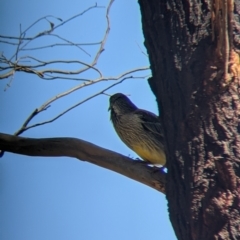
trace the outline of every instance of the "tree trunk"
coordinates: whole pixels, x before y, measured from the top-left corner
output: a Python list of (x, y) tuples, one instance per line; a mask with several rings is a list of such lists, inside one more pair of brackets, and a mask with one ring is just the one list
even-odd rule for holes
[(240, 239), (240, 135), (240, 123), (239, 81), (240, 77), (239, 50), (240, 42), (239, 38), (240, 28), (239, 20), (240, 6), (239, 1), (221, 0), (206, 1), (174, 0), (139, 0), (142, 16), (142, 21), (146, 47), (149, 55), (152, 72), (152, 77), (149, 81), (151, 87), (156, 96), (159, 105), (165, 131), (168, 163), (167, 196), (171, 221), (178, 239), (206, 240), (211, 239)]

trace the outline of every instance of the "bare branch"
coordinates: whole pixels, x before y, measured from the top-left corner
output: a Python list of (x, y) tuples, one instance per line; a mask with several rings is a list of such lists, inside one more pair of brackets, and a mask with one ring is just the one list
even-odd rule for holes
[[(30, 51), (35, 50), (39, 50), (47, 48), (51, 48), (59, 46), (72, 46), (72, 44), (68, 43), (56, 43), (52, 44), (44, 46), (39, 47), (29, 48), (22, 49), (22, 51), (27, 51), (32, 50)], [(75, 46), (85, 46), (98, 45), (102, 43), (100, 42), (95, 42), (93, 43), (75, 43)], [(4, 43), (15, 45), (14, 43), (6, 42)], [(0, 42), (2, 42), (1, 40)]]
[[(105, 8), (102, 6), (97, 6), (97, 4), (95, 4), (95, 5), (88, 8), (82, 12), (64, 21), (60, 18), (56, 17), (52, 15), (48, 15), (44, 17), (42, 17), (37, 20), (32, 24), (25, 30), (23, 31), (24, 32), (20, 31), (20, 37), (5, 36), (1, 35), (0, 34), (0, 38), (2, 38), (15, 39), (19, 41), (17, 51), (10, 59), (10, 60), (16, 56), (18, 52), (19, 51), (20, 51), (27, 45), (32, 41), (42, 36), (48, 35), (54, 31), (57, 28), (62, 26), (68, 22), (84, 14), (94, 8)], [(37, 34), (36, 36), (28, 38), (25, 38), (25, 36), (28, 30), (29, 30), (39, 22), (43, 20), (47, 20), (49, 22), (48, 18), (50, 17), (54, 18), (63, 22), (61, 23), (54, 27), (50, 27), (52, 28), (50, 30), (46, 30)], [(22, 41), (27, 41), (20, 49), (19, 46)], [(57, 34), (56, 36), (58, 36)], [(66, 41), (68, 41), (67, 39)], [(72, 42), (71, 44), (73, 44)]]
[[(24, 30), (23, 34), (26, 35), (27, 31), (28, 31), (39, 22), (43, 20), (47, 20), (47, 18), (52, 18), (56, 19), (60, 21), (62, 21), (62, 19), (54, 16), (52, 15), (47, 15), (45, 16), (40, 18), (33, 23), (27, 28)], [(21, 39), (24, 40), (33, 40), (36, 36), (29, 38), (25, 38), (25, 36)], [(14, 37), (8, 37), (6, 38), (12, 39), (17, 39)], [(5, 36), (0, 36), (1, 37), (5, 38), (7, 37)]]
[(15, 70), (13, 69), (9, 71), (8, 72), (1, 75), (0, 74), (0, 79), (4, 79), (9, 77), (12, 76), (15, 72)]
[[(115, 80), (119, 80), (126, 76), (135, 72), (149, 70), (149, 68), (147, 67), (141, 67), (143, 68), (134, 69), (126, 72), (116, 77), (102, 77), (98, 79), (94, 80), (90, 80), (70, 89), (69, 90), (55, 96), (49, 100), (40, 107), (40, 112), (41, 110), (41, 109), (45, 109), (48, 105), (60, 98), (70, 94), (77, 90), (78, 90), (84, 87), (98, 83), (102, 81)], [(103, 90), (106, 91), (107, 89)], [(132, 75), (131, 78), (133, 78)]]
[(100, 147), (80, 139), (72, 138), (47, 138), (39, 139), (18, 137), (6, 134), (0, 133), (0, 149), (9, 152), (31, 156), (57, 157), (64, 156), (73, 157), (79, 160), (88, 162), (113, 171), (137, 181), (165, 194), (166, 174), (155, 167), (150, 167), (145, 164), (138, 161), (135, 161), (127, 157), (112, 151)]
[[(19, 66), (29, 68), (37, 68), (52, 64), (56, 64), (61, 63), (69, 64), (76, 63), (87, 66), (88, 67), (87, 69), (91, 68), (99, 73), (100, 77), (102, 77), (102, 73), (96, 68), (82, 61), (78, 60), (61, 60), (43, 61), (38, 59), (34, 57), (28, 56), (23, 56), (25, 57), (21, 57), (21, 58), (19, 61), (22, 59), (28, 59), (26, 58), (32, 59), (42, 64), (32, 65), (23, 65), (25, 66), (17, 65)], [(86, 69), (85, 67), (84, 69), (80, 69), (75, 71), (67, 71), (55, 69), (46, 69), (40, 70), (41, 74), (50, 73), (55, 72), (53, 73), (68, 74), (79, 74), (85, 71)]]
[(84, 15), (84, 14), (92, 9), (97, 8), (106, 8), (103, 6), (98, 6), (97, 3), (95, 5), (88, 8), (82, 12), (74, 16), (69, 18), (69, 19), (66, 20), (61, 23), (53, 28), (54, 30), (60, 27), (68, 22), (69, 22), (74, 19), (80, 16)]
[[(73, 75), (82, 73), (90, 69), (97, 71), (100, 75), (102, 77), (101, 73), (95, 66), (100, 56), (103, 51), (109, 34), (110, 28), (110, 24), (109, 15), (111, 7), (113, 0), (111, 0), (107, 8), (106, 15), (107, 23), (107, 27), (102, 41), (94, 44), (100, 44), (98, 51), (93, 59), (92, 63), (86, 63), (82, 61), (70, 60), (67, 61), (61, 60), (56, 61), (56, 60), (47, 61), (37, 60), (30, 56), (27, 57), (33, 59), (42, 63), (38, 65), (29, 65), (19, 64), (20, 61), (26, 57), (18, 57), (21, 51), (26, 50), (26, 46), (30, 43), (36, 39), (40, 37), (45, 36), (55, 37), (63, 41), (65, 43), (52, 44), (46, 46), (33, 48), (31, 49), (38, 49), (47, 48), (51, 46), (74, 46), (76, 47), (90, 56), (80, 45), (73, 42), (52, 32), (58, 28), (62, 26), (72, 20), (82, 15), (90, 10), (94, 8), (104, 8), (95, 4), (95, 5), (72, 17), (64, 21), (51, 15), (46, 16), (39, 19), (29, 26), (26, 30), (22, 31), (20, 26), (20, 33), (19, 37), (15, 37), (5, 36), (0, 35), (0, 38), (16, 39), (18, 41), (15, 43), (9, 42), (9, 44), (16, 44), (16, 50), (12, 57), (8, 61), (4, 61), (4, 59), (0, 59), (0, 63), (8, 64), (8, 67), (1, 67), (0, 69), (1, 71), (9, 69), (11, 70), (0, 75), (0, 80), (11, 76), (17, 71), (23, 71), (23, 72), (36, 74), (38, 76), (43, 79), (50, 80), (58, 79), (59, 78), (64, 79), (63, 75)], [(70, 71), (59, 69), (51, 69), (53, 68), (37, 70), (33, 68), (35, 68), (49, 65), (54, 63), (63, 63), (67, 64), (72, 63), (78, 63), (86, 66), (75, 71)], [(28, 30), (29, 30), (39, 22), (43, 20), (48, 21), (50, 25), (50, 29), (44, 31), (39, 33), (35, 36), (30, 38), (26, 38), (25, 36)], [(47, 19), (51, 17), (63, 22), (55, 26), (52, 22)], [(15, 57), (16, 59), (13, 63), (12, 59)], [(65, 79), (71, 79), (73, 78), (67, 77)], [(94, 45), (89, 43), (88, 45)], [(80, 78), (76, 80), (81, 80)]]
[[(92, 56), (87, 52), (83, 49), (83, 48), (71, 41), (56, 34), (49, 33), (45, 36), (50, 36), (55, 37), (65, 42), (70, 46), (74, 46), (82, 51), (89, 56)], [(23, 46), (20, 50), (22, 51), (30, 42), (30, 41), (24, 45)]]
[[(23, 71), (28, 73), (32, 73), (36, 74), (42, 78), (45, 79), (44, 74), (49, 73), (54, 73), (70, 75), (80, 74), (89, 69), (92, 69), (98, 72), (99, 76), (102, 77), (102, 73), (97, 68), (90, 65), (82, 61), (76, 60), (62, 60), (42, 61), (30, 56), (23, 56), (25, 57), (21, 57), (18, 61), (19, 61), (23, 59), (32, 59), (36, 61), (41, 63), (42, 64), (30, 65), (24, 65), (16, 64), (10, 61), (8, 63), (9, 65), (5, 67), (1, 67), (1, 70), (4, 70), (11, 69), (11, 70), (4, 74), (0, 75), (0, 79), (3, 79), (9, 77), (16, 71)], [(56, 69), (45, 69), (37, 70), (33, 68), (39, 68), (47, 65), (54, 64), (60, 64), (58, 63), (71, 64), (76, 63), (87, 66), (87, 68), (81, 68), (77, 70), (73, 71)], [(48, 80), (53, 78), (49, 77)], [(71, 79), (73, 78), (69, 78), (67, 79)], [(59, 78), (57, 77), (56, 77), (54, 78)]]
[[(19, 50), (20, 46), (22, 43), (22, 38), (21, 40), (22, 34), (21, 23), (20, 25), (20, 36), (18, 42), (16, 51), (14, 55), (15, 57), (16, 55), (15, 59), (17, 62)], [(13, 57), (9, 60), (11, 61), (11, 60)]]
[[(103, 94), (108, 90), (113, 87), (121, 83), (127, 79), (137, 79), (135, 78), (142, 79), (140, 78), (144, 79), (147, 77), (137, 77), (131, 76), (123, 77), (131, 72), (134, 72), (138, 70), (136, 69), (133, 70), (125, 73), (114, 79), (115, 78), (104, 78), (89, 82), (85, 82), (82, 84), (58, 95), (49, 100), (45, 103), (39, 108), (34, 110), (27, 119), (24, 123), (22, 127), (16, 132), (15, 131), (14, 135), (19, 135), (29, 129), (32, 128), (50, 123), (56, 120), (68, 112), (82, 104), (87, 101), (101, 94)], [(51, 103), (81, 88), (104, 80), (104, 81), (112, 79), (113, 80), (121, 80), (116, 83), (115, 83), (85, 99), (68, 108), (53, 118), (49, 120), (39, 123), (38, 123), (28, 126), (27, 125), (37, 114), (45, 110), (49, 107)], [(148, 70), (148, 68), (143, 68), (140, 70)]]
[(110, 24), (109, 15), (111, 7), (114, 1), (115, 0), (111, 0), (108, 6), (106, 14), (107, 24), (107, 28), (104, 36), (99, 49), (97, 53), (93, 62), (92, 61), (92, 66), (94, 66), (97, 62), (101, 54), (104, 50), (104, 47), (106, 43), (110, 30)]
[(0, 40), (0, 43), (3, 43), (11, 45), (17, 45), (17, 43), (13, 42), (6, 41), (2, 40)]

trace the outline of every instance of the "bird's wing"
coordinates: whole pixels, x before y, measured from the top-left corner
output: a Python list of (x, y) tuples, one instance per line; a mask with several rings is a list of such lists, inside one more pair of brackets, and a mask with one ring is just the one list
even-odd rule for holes
[(148, 111), (140, 109), (134, 111), (134, 115), (135, 114), (138, 116), (143, 127), (145, 129), (155, 134), (157, 134), (163, 137), (163, 132), (161, 124), (159, 117), (152, 113)]

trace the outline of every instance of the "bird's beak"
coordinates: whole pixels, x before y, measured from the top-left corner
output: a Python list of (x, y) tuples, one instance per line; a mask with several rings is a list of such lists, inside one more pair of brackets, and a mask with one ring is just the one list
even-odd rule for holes
[(112, 109), (111, 106), (109, 106), (108, 111), (110, 111)]

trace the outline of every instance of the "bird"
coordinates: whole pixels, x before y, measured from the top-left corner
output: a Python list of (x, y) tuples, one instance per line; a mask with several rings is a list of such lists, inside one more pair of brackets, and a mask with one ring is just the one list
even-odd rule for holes
[(121, 93), (117, 93), (109, 97), (109, 104), (110, 118), (117, 133), (121, 140), (131, 149), (145, 161), (150, 164), (156, 165), (160, 165), (165, 166), (166, 162), (166, 157), (164, 147), (164, 139), (161, 122), (159, 117), (153, 113), (146, 110), (140, 109), (134, 104), (131, 101), (127, 96)]

